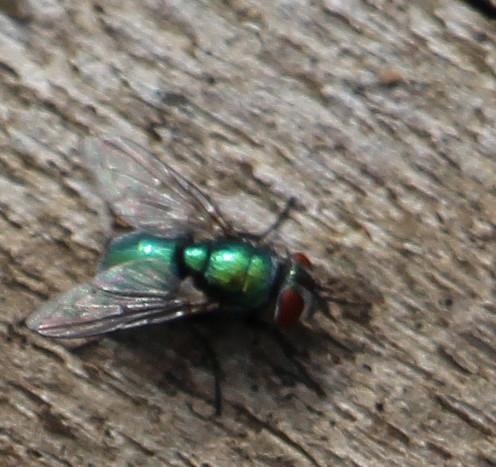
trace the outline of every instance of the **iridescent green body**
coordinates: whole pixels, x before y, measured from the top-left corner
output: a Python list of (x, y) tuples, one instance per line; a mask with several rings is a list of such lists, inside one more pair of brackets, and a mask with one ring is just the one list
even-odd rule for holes
[(134, 232), (117, 238), (111, 242), (100, 264), (101, 270), (132, 260), (150, 258), (161, 260), (180, 277), (192, 276), (198, 288), (221, 303), (239, 310), (250, 310), (260, 309), (271, 302), (273, 289), (277, 279), (279, 268), (277, 257), (268, 249), (254, 246), (242, 240), (218, 240), (194, 243), (187, 235), (171, 238), (158, 237), (144, 232)]
[(104, 270), (119, 264), (134, 260), (147, 258), (163, 260), (165, 264), (172, 267), (174, 272), (180, 276), (180, 253), (182, 249), (190, 240), (188, 237), (182, 237), (169, 239), (156, 236), (140, 231), (134, 231), (132, 232), (115, 238), (109, 245), (99, 265), (99, 270)]
[(269, 303), (278, 268), (278, 263), (274, 255), (267, 249), (253, 246), (240, 240), (223, 240), (200, 243), (194, 243), (184, 248), (182, 259), (187, 270), (196, 280), (198, 287), (224, 303), (248, 309), (261, 307)]

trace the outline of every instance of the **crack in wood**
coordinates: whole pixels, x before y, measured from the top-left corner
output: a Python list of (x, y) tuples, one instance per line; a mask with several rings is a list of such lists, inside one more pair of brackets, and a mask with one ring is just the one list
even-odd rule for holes
[(454, 397), (442, 394), (437, 394), (434, 399), (443, 407), (448, 410), (468, 424), (486, 435), (493, 437), (495, 436), (496, 419), (484, 414), (471, 405)]

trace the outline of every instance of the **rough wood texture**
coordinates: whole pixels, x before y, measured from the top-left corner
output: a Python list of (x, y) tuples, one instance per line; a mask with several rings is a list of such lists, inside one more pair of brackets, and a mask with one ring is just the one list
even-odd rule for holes
[[(462, 1), (304, 0), (269, 1), (261, 0), (112, 0), (67, 2), (0, 1), (0, 354), (0, 465), (101, 465), (247, 466), (496, 465), (496, 314), (495, 295), (496, 207), (496, 23)], [(355, 320), (333, 307), (334, 320), (321, 314), (309, 328), (291, 329), (282, 348), (269, 333), (232, 323), (205, 326), (205, 340), (218, 353), (224, 377), (225, 412), (221, 418), (211, 416), (212, 374), (204, 344), (185, 323), (108, 338), (74, 352), (28, 332), (19, 321), (44, 299), (91, 276), (106, 235), (98, 216), (102, 206), (77, 151), (82, 137), (103, 132), (126, 135), (153, 148), (202, 185), (219, 194), (223, 207), (249, 229), (259, 229), (290, 194), (297, 194), (302, 204), (280, 235), (291, 248), (303, 249), (331, 274), (364, 275), (385, 294), (386, 304), (376, 308), (370, 322)]]

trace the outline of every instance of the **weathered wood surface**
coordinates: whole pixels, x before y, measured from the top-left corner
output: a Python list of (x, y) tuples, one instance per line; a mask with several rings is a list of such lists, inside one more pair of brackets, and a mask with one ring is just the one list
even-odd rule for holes
[[(177, 466), (290, 465), (328, 466), (333, 465), (496, 465), (496, 314), (495, 295), (496, 205), (496, 23), (458, 0), (412, 2), (408, 0), (226, 1), (113, 0), (66, 2), (34, 1), (0, 2), (0, 353), (0, 465), (173, 465)], [(103, 132), (130, 136), (170, 159), (197, 182), (220, 194), (223, 207), (250, 229), (260, 228), (290, 194), (297, 194), (303, 205), (280, 232), (289, 247), (303, 249), (331, 274), (363, 275), (384, 293), (387, 303), (376, 308), (369, 323), (351, 319), (333, 308), (334, 320), (320, 315), (311, 326), (287, 332), (288, 348), (282, 349), (269, 335), (233, 322), (206, 327), (207, 340), (219, 355), (224, 377), (225, 412), (221, 418), (211, 416), (212, 374), (202, 346), (186, 323), (109, 338), (74, 352), (30, 333), (19, 323), (42, 300), (91, 276), (106, 236), (98, 216), (102, 206), (77, 151), (82, 137)]]

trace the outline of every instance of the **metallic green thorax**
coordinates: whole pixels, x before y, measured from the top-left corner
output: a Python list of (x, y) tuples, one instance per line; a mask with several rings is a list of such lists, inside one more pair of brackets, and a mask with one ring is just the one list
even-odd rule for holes
[(230, 241), (217, 241), (195, 244), (185, 247), (183, 257), (185, 266), (197, 280), (199, 287), (227, 303), (245, 308), (258, 308), (270, 302), (270, 293), (275, 279), (277, 267), (273, 256), (268, 250), (254, 247), (246, 242), (232, 240)]
[(118, 264), (137, 259), (150, 258), (161, 260), (179, 276), (192, 276), (198, 288), (224, 304), (238, 308), (251, 309), (262, 307), (270, 302), (272, 289), (276, 278), (278, 266), (274, 255), (267, 249), (255, 247), (248, 243), (238, 240), (213, 241), (201, 243), (193, 243), (189, 237), (170, 239), (159, 237), (143, 232), (134, 232), (117, 238), (111, 242), (100, 264), (100, 271)]

